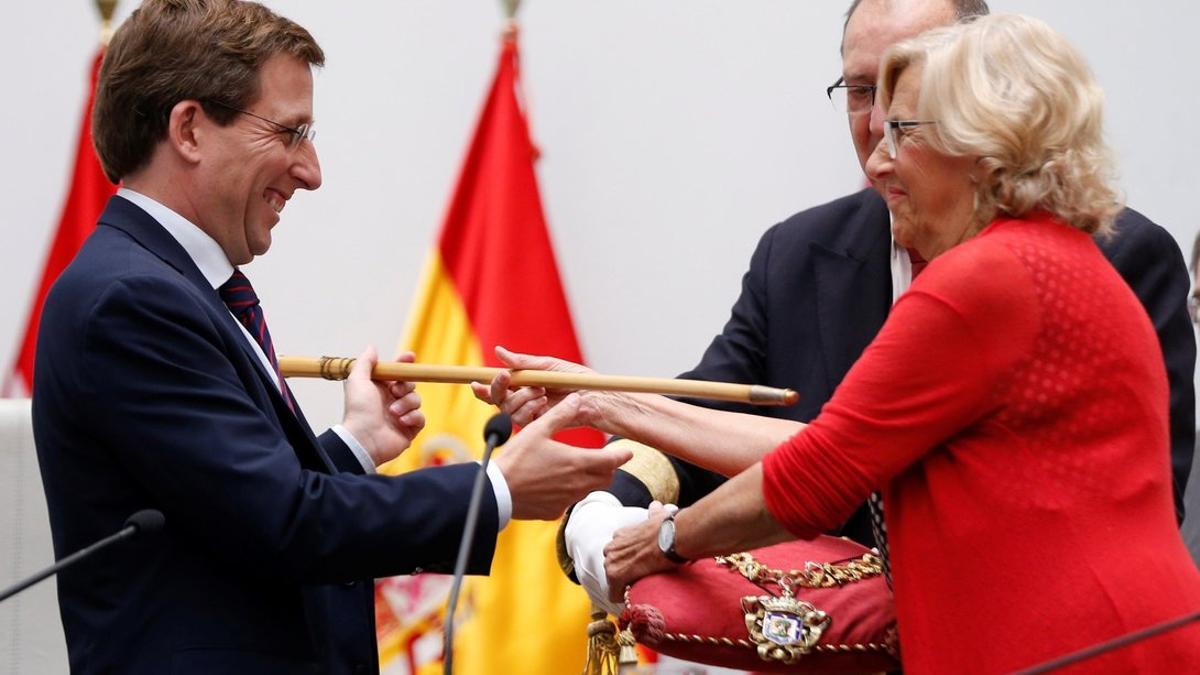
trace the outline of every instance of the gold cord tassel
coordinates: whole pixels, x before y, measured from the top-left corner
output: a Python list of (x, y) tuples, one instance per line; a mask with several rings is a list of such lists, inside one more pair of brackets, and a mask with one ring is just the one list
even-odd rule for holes
[(587, 657), (582, 675), (618, 675), (624, 666), (637, 666), (637, 658), (635, 644), (631, 634), (627, 631), (618, 632), (617, 627), (609, 618), (605, 611), (593, 605), (591, 617), (592, 621), (588, 625), (587, 631), (589, 639)]

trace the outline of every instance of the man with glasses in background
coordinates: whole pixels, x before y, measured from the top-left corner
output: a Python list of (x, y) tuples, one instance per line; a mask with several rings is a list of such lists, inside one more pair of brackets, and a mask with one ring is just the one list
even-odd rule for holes
[[(722, 332), (714, 338), (697, 367), (679, 377), (789, 387), (800, 393), (800, 403), (788, 408), (762, 408), (736, 404), (693, 401), (710, 407), (808, 422), (813, 419), (883, 323), (893, 302), (926, 264), (916, 253), (894, 244), (886, 202), (871, 187), (800, 213), (770, 228), (761, 238), (743, 280), (741, 293)], [(1114, 238), (1097, 242), (1145, 307), (1158, 333), (1171, 388), (1170, 415), (1171, 456), (1177, 516), (1183, 518), (1182, 495), (1193, 458), (1195, 347), (1186, 308), (1189, 281), (1179, 248), (1166, 231), (1130, 209), (1119, 217)], [(883, 52), (894, 43), (930, 29), (989, 12), (983, 0), (855, 0), (848, 9), (841, 49), (844, 72), (825, 93), (839, 111), (847, 115), (853, 145), (861, 167), (887, 132), (903, 133), (903, 129), (888, 129), (875, 96), (877, 71)], [(603, 603), (606, 593), (602, 550), (616, 527), (644, 517), (626, 506), (645, 507), (653, 500), (687, 506), (712, 490), (726, 478), (630, 441), (618, 440), (634, 449), (634, 459), (618, 472), (607, 492), (594, 493), (574, 507), (564, 524), (559, 553), (566, 572), (584, 582), (592, 596)], [(881, 510), (873, 497), (838, 533), (887, 552)], [(504, 400), (502, 408), (515, 413), (518, 424), (535, 414), (534, 392)], [(525, 368), (551, 365), (532, 357), (511, 365)]]

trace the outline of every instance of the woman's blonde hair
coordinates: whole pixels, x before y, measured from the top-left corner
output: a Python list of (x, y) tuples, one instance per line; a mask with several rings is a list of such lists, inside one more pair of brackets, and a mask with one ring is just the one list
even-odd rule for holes
[(1123, 200), (1113, 186), (1114, 164), (1111, 151), (1103, 140), (1103, 93), (1081, 55), (1058, 33), (1040, 20), (1018, 15), (990, 15), (950, 27), (936, 29), (895, 45), (884, 54), (879, 77), (881, 103), (886, 109), (901, 73), (910, 66), (923, 65), (917, 113), (920, 119), (937, 121), (923, 137), (930, 146), (949, 155), (978, 157), (977, 215), (984, 224), (1000, 214), (1021, 217), (1036, 209), (1047, 210), (1069, 224), (1089, 233), (1107, 234)]

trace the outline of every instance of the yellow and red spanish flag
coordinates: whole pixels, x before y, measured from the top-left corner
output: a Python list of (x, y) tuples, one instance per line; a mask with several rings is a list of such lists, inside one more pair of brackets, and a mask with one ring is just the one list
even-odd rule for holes
[(94, 228), (98, 218), (108, 200), (117, 189), (106, 177), (101, 168), (93, 146), (91, 127), (91, 115), (97, 79), (103, 53), (102, 47), (92, 62), (89, 90), (77, 142), (71, 182), (59, 221), (39, 281), (32, 298), (26, 325), (14, 363), (4, 379), (4, 396), (27, 396), (32, 389), (35, 348), (43, 304), (50, 287), (72, 259)]
[[(509, 28), (503, 38), (499, 64), (434, 250), (429, 257), (401, 348), (414, 350), (419, 361), (498, 366), (493, 345), (582, 361), (540, 201), (533, 164), (539, 153), (531, 140), (520, 92), (516, 28)], [(567, 581), (557, 565), (554, 545), (557, 522), (513, 522), (501, 533), (489, 578), (468, 578), (458, 616), (454, 659), (458, 672), (468, 675), (499, 673), (545, 674), (581, 671), (586, 655), (589, 602), (583, 590)], [(378, 581), (376, 591), (377, 627), (383, 673), (440, 673), (443, 616), (449, 578), (429, 575)], [(383, 470), (393, 473), (430, 464), (479, 458), (483, 428), (495, 409), (474, 399), (467, 386), (424, 384), (418, 386), (428, 424), (411, 449)], [(570, 430), (561, 441), (598, 448), (603, 438), (594, 430)]]

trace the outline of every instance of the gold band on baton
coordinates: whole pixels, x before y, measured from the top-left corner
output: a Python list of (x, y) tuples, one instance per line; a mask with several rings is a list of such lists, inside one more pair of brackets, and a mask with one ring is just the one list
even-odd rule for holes
[[(694, 380), (607, 375), (535, 370), (512, 370), (511, 386), (529, 386), (574, 390), (600, 390), (668, 395), (747, 403), (765, 406), (786, 406), (795, 404), (800, 397), (795, 391), (764, 386)], [(378, 362), (372, 373), (372, 379), (465, 384), (472, 382), (489, 383), (503, 368), (388, 362)], [(321, 357), (279, 356), (280, 371), (286, 377), (319, 377), (329, 380), (343, 380), (348, 377), (356, 359), (343, 357)]]

